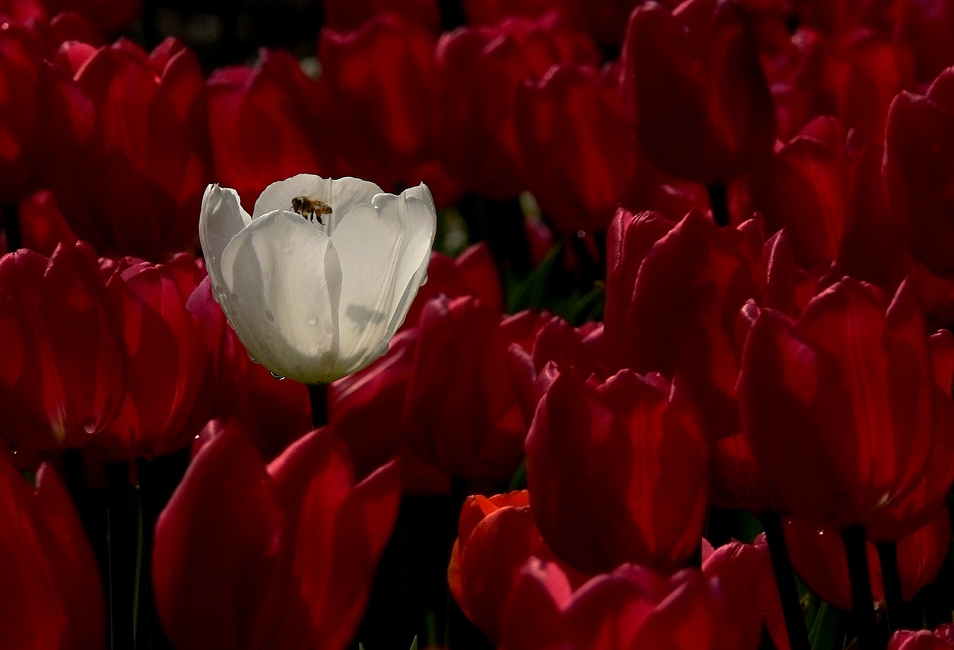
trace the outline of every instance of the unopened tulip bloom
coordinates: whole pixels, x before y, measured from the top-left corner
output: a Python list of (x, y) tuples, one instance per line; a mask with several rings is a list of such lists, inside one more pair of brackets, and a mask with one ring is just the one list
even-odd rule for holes
[(199, 230), (214, 295), (249, 354), (274, 374), (306, 383), (330, 382), (369, 365), (386, 351), (391, 338), (404, 319), (420, 284), (424, 281), (436, 228), (436, 212), (430, 192), (423, 183), (396, 196), (382, 192), (376, 184), (354, 178), (334, 180), (303, 174), (269, 185), (258, 199), (251, 217), (242, 207), (236, 191), (210, 184), (203, 199)]

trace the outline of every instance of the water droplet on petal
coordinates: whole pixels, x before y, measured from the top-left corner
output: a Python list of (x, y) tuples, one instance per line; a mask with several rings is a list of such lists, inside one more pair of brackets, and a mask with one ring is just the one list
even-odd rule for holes
[(249, 352), (248, 356), (249, 360), (253, 363), (259, 364), (257, 363), (259, 363)]
[(290, 244), (288, 244), (283, 247), (283, 252), (287, 253), (291, 252), (294, 248), (294, 246)]
[(578, 230), (576, 234), (577, 238), (582, 239), (586, 237), (586, 232), (583, 230)]
[(285, 377), (271, 371), (269, 371), (269, 374), (275, 379), (279, 381), (281, 381), (285, 380)]
[(307, 319), (306, 323), (310, 326), (315, 326), (318, 320), (314, 317), (312, 317)]

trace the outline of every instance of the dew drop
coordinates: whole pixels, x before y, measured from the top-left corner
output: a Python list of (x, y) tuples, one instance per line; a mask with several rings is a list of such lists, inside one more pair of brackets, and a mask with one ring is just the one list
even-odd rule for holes
[(279, 381), (281, 381), (285, 380), (285, 377), (271, 371), (269, 371), (269, 374), (275, 379)]
[(586, 232), (583, 230), (578, 230), (576, 234), (577, 238), (582, 239), (586, 238)]
[(249, 360), (253, 363), (259, 364), (257, 363), (259, 363), (249, 352), (248, 356)]
[(306, 323), (310, 326), (315, 326), (318, 320), (314, 317), (312, 317), (307, 319)]
[(287, 253), (291, 252), (294, 248), (294, 246), (290, 244), (283, 246), (283, 250), (286, 254)]

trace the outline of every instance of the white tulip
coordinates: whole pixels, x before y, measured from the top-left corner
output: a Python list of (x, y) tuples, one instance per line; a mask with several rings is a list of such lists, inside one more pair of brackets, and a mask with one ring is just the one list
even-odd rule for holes
[[(387, 351), (389, 341), (401, 325), (420, 286), (424, 283), (436, 228), (436, 212), (431, 193), (423, 183), (398, 195), (384, 193), (373, 183), (351, 177), (334, 180), (303, 174), (269, 185), (257, 200), (251, 217), (242, 207), (236, 190), (210, 185), (205, 191), (200, 216), (199, 233), (214, 294), (249, 355), (276, 375), (307, 383), (327, 383), (364, 368)], [(299, 197), (307, 197), (313, 204), (303, 209)]]

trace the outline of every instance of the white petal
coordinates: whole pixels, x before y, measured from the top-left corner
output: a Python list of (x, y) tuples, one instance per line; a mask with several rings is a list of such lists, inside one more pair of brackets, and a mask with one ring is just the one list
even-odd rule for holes
[(274, 373), (306, 383), (326, 382), (338, 378), (332, 375), (338, 354), (337, 309), (341, 284), (341, 270), (336, 252), (326, 234), (298, 215), (290, 212), (277, 211), (259, 217), (233, 239), (223, 254), (222, 267), (227, 293), (223, 305), (234, 329), (252, 356)]
[(332, 235), (332, 240), (338, 252), (342, 271), (342, 284), (339, 314), (340, 355), (338, 369), (342, 374), (362, 368), (386, 351), (389, 339), (403, 321), (427, 267), (436, 227), (436, 216), (432, 205), (414, 196), (409, 197), (380, 194), (373, 199), (373, 206), (358, 205), (349, 213)]
[(233, 189), (223, 188), (216, 184), (206, 187), (201, 207), (199, 225), (199, 236), (210, 279), (215, 289), (220, 290), (223, 286), (221, 271), (221, 261), (224, 250), (233, 237), (249, 224), (251, 219), (241, 206), (239, 196)]
[(362, 203), (370, 203), (375, 195), (381, 193), (381, 188), (372, 182), (350, 177), (334, 180), (310, 174), (299, 174), (288, 179), (270, 184), (262, 193), (256, 202), (253, 212), (254, 218), (275, 210), (290, 210), (292, 198), (304, 196), (325, 202), (332, 208), (332, 214), (322, 216), (326, 232), (332, 232), (343, 217), (356, 205)]

